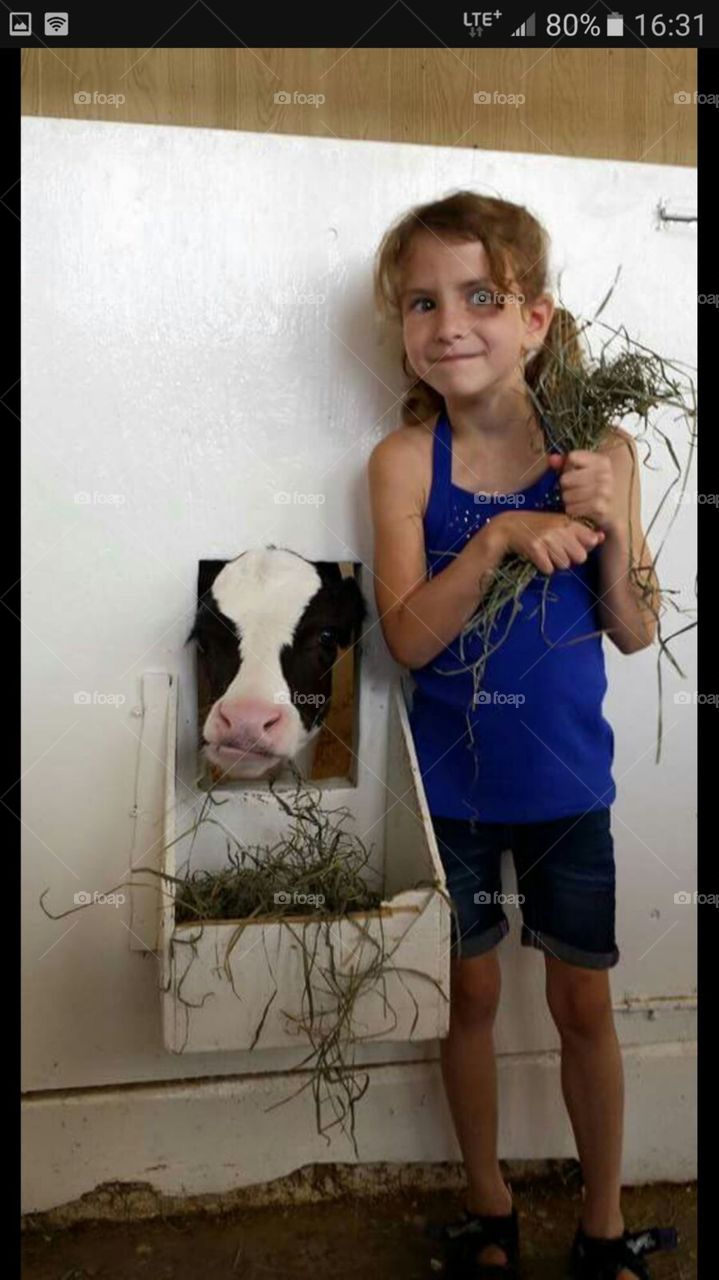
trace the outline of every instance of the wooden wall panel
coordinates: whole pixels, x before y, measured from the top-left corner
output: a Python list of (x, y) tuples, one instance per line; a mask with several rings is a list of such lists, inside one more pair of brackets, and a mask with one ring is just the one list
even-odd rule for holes
[[(696, 88), (696, 51), (692, 49), (471, 49), (52, 49), (22, 49), (22, 108), (23, 114), (127, 121), (543, 153), (687, 165), (696, 165), (696, 108), (674, 104), (673, 93)], [(79, 89), (126, 96), (123, 105), (77, 105), (72, 98)], [(526, 96), (524, 105), (475, 104), (472, 95), (480, 90)], [(275, 103), (275, 92), (326, 95), (322, 106)]]

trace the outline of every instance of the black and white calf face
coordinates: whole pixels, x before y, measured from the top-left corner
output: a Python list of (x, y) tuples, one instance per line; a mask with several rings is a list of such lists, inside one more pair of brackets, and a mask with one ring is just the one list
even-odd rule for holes
[(228, 778), (259, 778), (273, 770), (282, 760), (293, 759), (318, 732), (331, 702), (332, 671), (339, 649), (350, 644), (366, 615), (366, 604), (355, 578), (342, 578), (338, 564), (310, 561), (289, 550), (271, 547), (248, 551), (233, 560), (202, 562), (199, 605), (189, 640), (195, 639), (201, 657), (198, 666), (205, 678), (202, 733), (206, 758)]

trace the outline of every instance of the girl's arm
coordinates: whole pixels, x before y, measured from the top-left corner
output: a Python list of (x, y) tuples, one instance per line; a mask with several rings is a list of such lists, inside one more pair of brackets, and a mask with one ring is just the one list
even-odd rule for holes
[[(616, 426), (607, 441), (600, 446), (598, 452), (605, 453), (611, 463), (614, 489), (612, 508), (616, 514), (604, 527), (606, 536), (597, 553), (599, 562), (599, 599), (597, 607), (600, 624), (622, 654), (631, 654), (647, 647), (654, 641), (661, 598), (660, 588), (651, 563), (652, 557), (641, 524), (640, 465), (634, 438)], [(630, 575), (630, 564), (636, 567), (638, 576), (648, 593), (645, 599), (638, 583)]]
[(423, 481), (419, 455), (415, 447), (396, 431), (376, 445), (370, 456), (368, 471), (374, 531), (375, 597), (383, 634), (393, 659), (412, 670), (429, 663), (457, 637), (483, 597), (506, 550), (487, 525), (471, 538), (442, 573), (427, 581), (423, 520)]

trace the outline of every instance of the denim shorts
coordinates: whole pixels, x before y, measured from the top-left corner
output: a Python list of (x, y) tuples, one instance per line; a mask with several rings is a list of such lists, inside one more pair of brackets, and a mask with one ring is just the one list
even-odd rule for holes
[(517, 903), (522, 913), (521, 945), (532, 946), (571, 964), (594, 969), (612, 968), (620, 958), (615, 939), (615, 861), (608, 806), (550, 821), (509, 824), (431, 816), (452, 905), (451, 955), (461, 958), (482, 954), (496, 945), (510, 929), (503, 903), (508, 899), (502, 891), (500, 864), (502, 851), (511, 850), (516, 876)]

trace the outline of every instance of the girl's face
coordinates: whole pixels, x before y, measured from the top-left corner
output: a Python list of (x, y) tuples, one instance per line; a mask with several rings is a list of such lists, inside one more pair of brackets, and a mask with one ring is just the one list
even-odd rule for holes
[(555, 306), (548, 294), (522, 310), (521, 286), (512, 281), (512, 293), (502, 295), (490, 277), (490, 267), (483, 244), (478, 240), (467, 241), (422, 230), (414, 234), (404, 263), (400, 288), (400, 307), (407, 360), (416, 374), (446, 398), (469, 397), (498, 384), (515, 385), (523, 381), (522, 351), (542, 344)]

